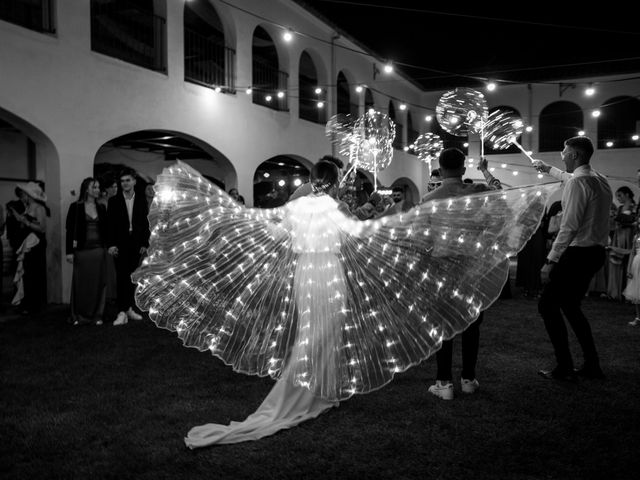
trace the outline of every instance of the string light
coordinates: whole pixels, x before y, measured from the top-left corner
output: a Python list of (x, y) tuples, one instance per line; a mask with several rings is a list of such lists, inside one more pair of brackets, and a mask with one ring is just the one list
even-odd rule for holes
[(384, 72), (388, 74), (392, 73), (394, 69), (393, 70), (393, 65), (390, 63), (386, 63), (383, 68)]
[(402, 111), (403, 111), (407, 109), (407, 105), (403, 103), (399, 105), (399, 109)]
[(318, 87), (314, 90), (315, 94), (320, 95), (322, 93), (322, 89), (319, 87)]
[(633, 141), (636, 141), (640, 138), (639, 135), (635, 134), (631, 137)]
[(249, 95), (252, 93), (252, 88), (248, 87), (249, 88), (246, 88), (245, 92), (248, 96)]
[(586, 96), (593, 96), (595, 93), (595, 88), (592, 87), (594, 86), (588, 85), (590, 86), (586, 88), (584, 92)]
[(293, 35), (291, 30), (285, 30), (282, 36), (285, 42), (291, 42), (293, 38)]
[(592, 117), (598, 118), (601, 114), (600, 110), (598, 110), (596, 109), (591, 112)]
[(531, 132), (533, 131), (533, 127), (529, 125), (530, 126), (526, 126), (525, 129), (526, 132)]
[(489, 82), (486, 86), (487, 91), (489, 91), (491, 92), (496, 90), (496, 83), (492, 82)]
[(355, 88), (355, 91), (358, 93), (362, 93), (364, 89), (363, 90), (363, 86), (359, 85), (358, 84)]
[(431, 122), (433, 118), (432, 115), (426, 115), (425, 117), (425, 121), (427, 122)]
[(320, 101), (318, 102), (317, 103), (317, 108), (323, 108), (324, 106), (324, 102)]

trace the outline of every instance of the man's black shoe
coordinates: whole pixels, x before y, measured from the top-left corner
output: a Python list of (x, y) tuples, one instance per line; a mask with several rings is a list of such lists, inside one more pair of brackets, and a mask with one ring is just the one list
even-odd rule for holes
[(538, 371), (538, 374), (544, 378), (548, 379), (568, 381), (575, 381), (577, 376), (571, 371), (557, 368), (551, 369), (543, 369)]
[(592, 368), (594, 367), (581, 367), (583, 368), (573, 370), (577, 376), (590, 379), (600, 379), (602, 380), (606, 378), (600, 367)]

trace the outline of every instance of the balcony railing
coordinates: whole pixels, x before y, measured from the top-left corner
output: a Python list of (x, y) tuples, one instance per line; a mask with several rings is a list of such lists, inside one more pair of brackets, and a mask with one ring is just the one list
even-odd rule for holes
[(53, 14), (54, 10), (53, 5), (53, 0), (0, 0), (0, 19), (32, 30), (45, 33), (55, 33), (54, 19)]
[(115, 8), (112, 4), (107, 3), (102, 5), (92, 1), (91, 10), (91, 50), (149, 69), (166, 73), (166, 23), (165, 19), (152, 13), (134, 9)]
[(185, 80), (194, 83), (213, 88), (219, 86), (226, 92), (235, 92), (235, 51), (225, 46), (223, 42), (217, 39), (210, 39), (190, 29), (185, 29)]
[[(284, 111), (288, 111), (287, 86), (288, 88), (288, 73), (274, 68), (272, 63), (268, 61), (254, 56), (253, 61), (253, 86), (253, 103), (277, 110)], [(284, 92), (284, 96), (278, 97), (278, 92)]]

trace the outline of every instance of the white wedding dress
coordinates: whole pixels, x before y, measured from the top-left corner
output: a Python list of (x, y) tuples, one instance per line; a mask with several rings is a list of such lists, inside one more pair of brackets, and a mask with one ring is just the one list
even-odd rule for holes
[(242, 207), (187, 165), (180, 163), (164, 170), (156, 182), (157, 195), (150, 212), (152, 231), (149, 255), (132, 277), (137, 284), (136, 301), (159, 327), (175, 331), (186, 346), (209, 351), (238, 372), (272, 377), (278, 380), (257, 411), (244, 420), (227, 425), (209, 424), (193, 428), (185, 440), (190, 448), (258, 439), (312, 418), (357, 393), (367, 393), (387, 385), (395, 375), (431, 356), (447, 340), (468, 327), (499, 295), (508, 274), (508, 257), (518, 252), (537, 228), (547, 199), (557, 184), (528, 187), (424, 203), (407, 212), (364, 222), (343, 215), (334, 199), (326, 195), (302, 197), (278, 209), (262, 210)]

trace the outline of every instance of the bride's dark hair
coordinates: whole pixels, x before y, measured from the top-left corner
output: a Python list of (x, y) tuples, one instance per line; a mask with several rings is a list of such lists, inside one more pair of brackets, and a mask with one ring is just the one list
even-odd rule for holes
[(337, 184), (338, 178), (338, 170), (336, 165), (327, 161), (320, 161), (312, 167), (310, 177), (310, 184), (314, 193), (327, 193)]

